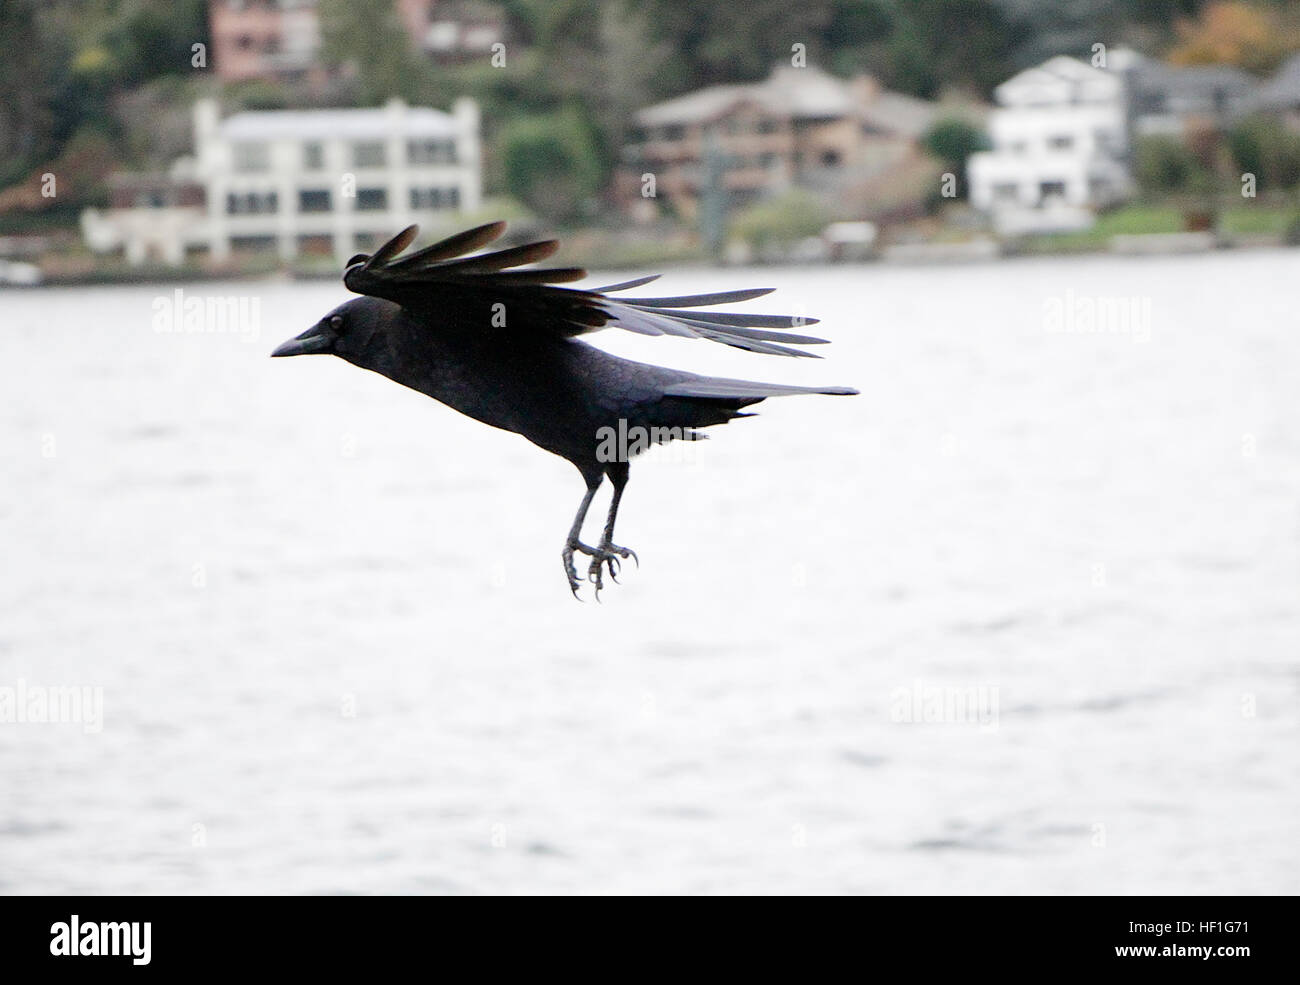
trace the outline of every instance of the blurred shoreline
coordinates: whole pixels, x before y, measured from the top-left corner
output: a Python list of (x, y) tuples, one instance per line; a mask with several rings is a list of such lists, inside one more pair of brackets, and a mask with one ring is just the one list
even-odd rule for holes
[[(1274, 232), (1192, 230), (1000, 238), (982, 234), (963, 237), (910, 235), (897, 236), (854, 255), (837, 259), (823, 240), (813, 236), (786, 249), (759, 255), (749, 252), (712, 257), (696, 237), (677, 234), (663, 240), (638, 238), (635, 243), (603, 229), (580, 229), (557, 233), (561, 241), (560, 262), (610, 271), (683, 268), (793, 266), (810, 268), (868, 266), (878, 263), (912, 265), (980, 262), (1029, 256), (1103, 255), (1166, 256), (1217, 251), (1275, 250), (1295, 246), (1295, 229), (1282, 223), (1288, 218), (1283, 212)], [(331, 281), (340, 278), (342, 269), (329, 258), (283, 263), (268, 255), (245, 255), (222, 264), (188, 262), (178, 266), (150, 263), (132, 266), (117, 258), (45, 251), (39, 263), (0, 259), (0, 287), (75, 286), (282, 279), (288, 281)]]

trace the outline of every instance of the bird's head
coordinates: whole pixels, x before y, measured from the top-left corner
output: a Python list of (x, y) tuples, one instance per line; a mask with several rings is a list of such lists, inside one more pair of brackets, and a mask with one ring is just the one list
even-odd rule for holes
[(282, 344), (270, 354), (274, 357), (296, 356), (310, 354), (332, 354), (365, 368), (376, 368), (388, 347), (387, 332), (399, 307), (393, 303), (373, 297), (359, 297), (351, 300), (335, 308), (306, 331)]

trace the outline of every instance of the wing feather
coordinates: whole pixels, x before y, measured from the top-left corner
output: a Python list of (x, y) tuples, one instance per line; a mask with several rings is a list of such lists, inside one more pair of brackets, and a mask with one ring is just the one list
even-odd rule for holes
[[(482, 323), (485, 331), (502, 331), (516, 338), (522, 333), (574, 336), (612, 326), (643, 335), (700, 338), (758, 353), (796, 357), (818, 357), (785, 344), (824, 345), (825, 339), (780, 331), (813, 323), (817, 320), (785, 315), (766, 315), (692, 310), (704, 306), (744, 302), (768, 295), (773, 289), (752, 289), (658, 298), (612, 298), (607, 295), (649, 284), (659, 275), (642, 277), (598, 288), (582, 289), (556, 286), (585, 278), (586, 271), (577, 267), (539, 268), (522, 267), (553, 256), (560, 246), (556, 240), (539, 241), (482, 253), (474, 252), (498, 239), (506, 228), (502, 221), (479, 226), (402, 256), (419, 231), (411, 225), (370, 255), (361, 254), (349, 261), (344, 276), (345, 286), (357, 293), (388, 299), (406, 307), (434, 311), (441, 322)], [(497, 302), (507, 305), (507, 329), (492, 329), (485, 315)]]
[(611, 285), (589, 289), (595, 293), (609, 294), (642, 286), (659, 279), (661, 275), (655, 274)]

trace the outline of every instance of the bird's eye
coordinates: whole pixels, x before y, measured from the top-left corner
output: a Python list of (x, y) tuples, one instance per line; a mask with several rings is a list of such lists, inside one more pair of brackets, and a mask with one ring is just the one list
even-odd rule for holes
[(337, 331), (341, 330), (344, 320), (341, 315), (335, 315), (331, 317), (330, 322), (331, 328)]

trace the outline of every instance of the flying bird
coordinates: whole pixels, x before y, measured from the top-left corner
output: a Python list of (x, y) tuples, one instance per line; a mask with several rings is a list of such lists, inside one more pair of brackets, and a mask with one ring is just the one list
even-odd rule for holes
[[(616, 582), (622, 562), (637, 555), (613, 542), (616, 517), (629, 476), (629, 460), (651, 444), (706, 437), (695, 430), (752, 415), (741, 410), (766, 398), (796, 394), (856, 395), (853, 388), (791, 386), (703, 376), (614, 357), (576, 338), (603, 328), (618, 328), (644, 335), (701, 338), (754, 352), (788, 356), (812, 356), (793, 346), (821, 344), (827, 340), (786, 331), (816, 321), (799, 317), (698, 310), (702, 307), (748, 301), (772, 292), (767, 288), (688, 296), (648, 298), (620, 296), (657, 279), (655, 275), (597, 288), (557, 287), (587, 277), (584, 269), (523, 267), (553, 255), (560, 245), (554, 239), (476, 254), (504, 232), (506, 223), (494, 221), (402, 256), (417, 236), (418, 226), (410, 226), (370, 255), (360, 254), (349, 260), (342, 280), (358, 297), (339, 306), (306, 331), (273, 350), (276, 357), (329, 353), (425, 394), (481, 422), (516, 433), (576, 465), (587, 487), (561, 552), (565, 573), (575, 598), (581, 585), (574, 562), (575, 552), (590, 558), (587, 575), (599, 600), (605, 569)], [(580, 540), (583, 522), (604, 476), (614, 489), (601, 541), (593, 548)]]

